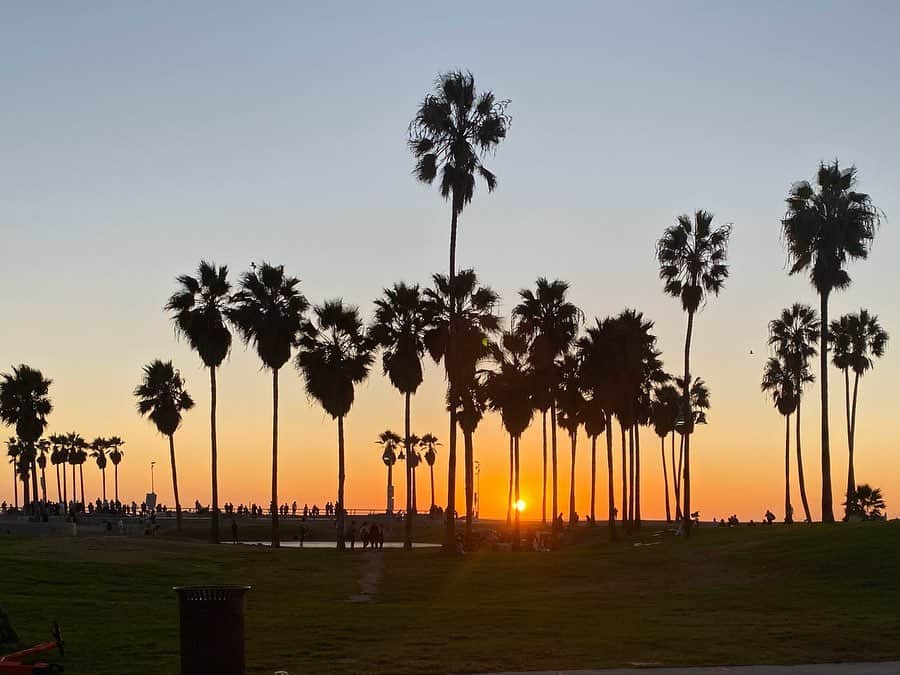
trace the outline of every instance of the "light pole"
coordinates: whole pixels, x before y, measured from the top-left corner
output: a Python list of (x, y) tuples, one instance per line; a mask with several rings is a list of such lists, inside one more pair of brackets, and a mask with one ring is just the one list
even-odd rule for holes
[(151, 461), (150, 463), (151, 475), (151, 494), (155, 494), (154, 468), (156, 463), (155, 461)]
[(476, 485), (474, 499), (475, 520), (479, 520), (479, 509), (480, 487), (480, 460), (474, 460), (475, 479)]

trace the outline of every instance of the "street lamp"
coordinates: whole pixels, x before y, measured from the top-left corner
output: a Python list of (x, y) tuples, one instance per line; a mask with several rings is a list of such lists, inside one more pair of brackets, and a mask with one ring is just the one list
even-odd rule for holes
[(476, 483), (474, 499), (475, 520), (479, 519), (479, 507), (480, 485), (480, 460), (474, 460), (474, 467)]

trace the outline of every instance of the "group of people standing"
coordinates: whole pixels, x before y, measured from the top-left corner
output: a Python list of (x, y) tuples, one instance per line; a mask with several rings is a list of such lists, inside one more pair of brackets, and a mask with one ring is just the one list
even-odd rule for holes
[[(373, 549), (383, 549), (384, 541), (384, 533), (383, 528), (379, 527), (377, 523), (369, 523), (365, 520), (360, 527), (359, 534), (363, 549), (371, 547)], [(351, 549), (355, 547), (357, 533), (355, 525), (351, 520), (346, 536)]]

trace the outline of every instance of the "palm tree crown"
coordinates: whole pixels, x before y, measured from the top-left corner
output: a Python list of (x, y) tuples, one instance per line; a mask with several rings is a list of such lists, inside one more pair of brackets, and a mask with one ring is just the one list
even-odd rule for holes
[(142, 382), (134, 390), (139, 414), (148, 417), (162, 435), (169, 436), (173, 435), (182, 422), (182, 413), (194, 407), (194, 401), (184, 388), (184, 383), (179, 372), (174, 369), (171, 361), (154, 360), (144, 367)]
[(15, 426), (17, 436), (27, 443), (35, 443), (42, 435), (47, 425), (46, 417), (52, 412), (53, 407), (48, 394), (52, 381), (44, 378), (41, 372), (26, 365), (22, 364), (12, 368), (12, 372), (0, 375), (0, 421), (7, 425)]
[(392, 288), (384, 289), (384, 296), (375, 301), (376, 308), (374, 320), (370, 333), (371, 337), (382, 349), (383, 370), (394, 386), (402, 393), (414, 394), (423, 380), (421, 359), (425, 352), (424, 335), (427, 325), (427, 319), (424, 309), (424, 299), (418, 285), (408, 285), (404, 283), (396, 283)]
[(165, 309), (173, 313), (173, 319), (177, 332), (186, 337), (192, 349), (198, 352), (205, 366), (212, 368), (220, 366), (230, 350), (232, 337), (225, 320), (230, 304), (230, 297), (231, 286), (227, 279), (228, 270), (226, 266), (217, 266), (206, 261), (201, 261), (196, 276), (182, 275), (177, 277), (179, 288), (168, 300)]
[(840, 370), (848, 368), (860, 376), (873, 367), (875, 358), (880, 358), (884, 354), (889, 338), (887, 333), (880, 324), (877, 316), (871, 314), (865, 309), (861, 309), (859, 312), (845, 315), (830, 324), (829, 338), (834, 349), (833, 364)]
[(532, 362), (535, 368), (540, 369), (547, 368), (573, 344), (583, 317), (581, 310), (566, 299), (569, 283), (559, 280), (550, 281), (542, 277), (537, 280), (535, 290), (525, 289), (519, 291), (521, 301), (513, 310), (512, 314), (516, 324), (516, 331), (532, 340), (531, 351)]

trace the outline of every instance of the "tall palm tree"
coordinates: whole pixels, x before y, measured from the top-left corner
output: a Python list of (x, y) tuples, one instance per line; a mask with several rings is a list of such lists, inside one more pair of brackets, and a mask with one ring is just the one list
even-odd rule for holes
[[(550, 281), (543, 277), (536, 280), (535, 290), (525, 289), (519, 290), (520, 302), (513, 310), (516, 331), (531, 339), (530, 356), (536, 379), (546, 387), (545, 391), (538, 393), (536, 403), (542, 414), (542, 428), (546, 430), (546, 411), (549, 403), (551, 418), (552, 509), (554, 521), (558, 512), (557, 453), (556, 427), (557, 423), (556, 391), (558, 384), (557, 360), (573, 345), (583, 318), (582, 312), (567, 299), (569, 283), (559, 280)], [(547, 445), (545, 430), (543, 436), (542, 507), (542, 519), (546, 522)]]
[(181, 506), (179, 497), (174, 438), (174, 434), (181, 425), (183, 413), (194, 407), (194, 401), (184, 387), (184, 381), (178, 371), (174, 369), (171, 361), (164, 362), (157, 359), (146, 365), (143, 370), (142, 382), (134, 389), (134, 395), (137, 399), (137, 408), (140, 416), (147, 416), (161, 434), (168, 438), (174, 497), (176, 510), (176, 526), (179, 533), (182, 527)]
[(53, 407), (49, 397), (49, 388), (53, 381), (44, 378), (41, 372), (26, 365), (22, 364), (12, 368), (12, 372), (0, 374), (0, 422), (6, 425), (15, 427), (17, 438), (24, 444), (23, 455), (29, 458), (31, 466), (33, 504), (38, 502), (37, 486), (36, 445), (47, 426), (47, 417), (52, 411)]
[[(683, 310), (688, 314), (684, 351), (684, 406), (687, 417), (692, 417), (689, 394), (691, 385), (690, 354), (694, 317), (710, 293), (718, 296), (728, 276), (727, 248), (732, 228), (728, 225), (713, 228), (713, 214), (699, 209), (692, 218), (687, 215), (679, 216), (675, 224), (667, 228), (657, 244), (657, 258), (660, 268), (660, 277), (665, 283), (665, 293), (680, 298)], [(691, 526), (690, 443), (690, 433), (684, 437), (684, 469), (683, 480), (684, 498), (683, 521), (685, 534), (689, 535)]]
[(344, 447), (344, 419), (351, 409), (354, 399), (354, 388), (367, 378), (373, 359), (373, 342), (367, 335), (357, 307), (344, 305), (341, 299), (328, 301), (314, 308), (315, 320), (300, 338), (300, 350), (294, 362), (305, 378), (307, 393), (319, 402), (328, 414), (338, 422), (338, 447), (337, 536), (338, 549), (344, 549), (344, 522), (346, 506), (344, 492), (345, 470)]
[(812, 521), (806, 493), (802, 456), (801, 435), (801, 409), (803, 386), (815, 380), (810, 371), (810, 361), (816, 354), (815, 342), (820, 332), (820, 324), (814, 309), (807, 305), (796, 303), (781, 312), (780, 316), (769, 324), (769, 342), (778, 357), (782, 359), (793, 376), (793, 392), (796, 399), (795, 417), (797, 464), (799, 487), (806, 522)]
[(795, 383), (793, 373), (783, 357), (769, 357), (766, 362), (761, 387), (762, 391), (771, 395), (773, 403), (778, 411), (785, 419), (785, 523), (793, 523), (793, 509), (790, 497), (790, 417), (797, 408), (798, 400), (795, 390)]
[(283, 266), (275, 266), (265, 262), (258, 266), (251, 263), (251, 269), (243, 274), (240, 281), (240, 289), (232, 298), (231, 304), (224, 309), (225, 316), (236, 326), (246, 345), (254, 347), (264, 366), (272, 372), (273, 411), (272, 424), (272, 470), (271, 493), (272, 547), (280, 547), (278, 508), (278, 376), (280, 368), (290, 359), (292, 350), (298, 343), (301, 334), (307, 326), (304, 315), (310, 304), (299, 289), (299, 279), (285, 275)]
[(91, 451), (89, 455), (94, 458), (101, 473), (102, 481), (102, 500), (106, 502), (106, 483), (105, 472), (107, 465), (107, 453), (109, 446), (107, 439), (100, 437), (96, 437), (90, 444)]
[(577, 354), (573, 353), (564, 353), (558, 363), (559, 381), (559, 387), (557, 392), (558, 420), (559, 426), (567, 432), (570, 441), (571, 453), (570, 487), (569, 498), (569, 524), (574, 524), (576, 518), (575, 503), (575, 483), (577, 431), (584, 418), (585, 401), (582, 392), (580, 364)]
[(112, 449), (109, 453), (109, 458), (114, 467), (115, 501), (119, 504), (118, 481), (118, 467), (122, 460), (124, 453), (120, 447), (126, 443), (119, 437), (117, 436), (113, 436), (108, 439), (109, 444)]
[(393, 489), (392, 474), (393, 466), (397, 460), (397, 453), (396, 451), (402, 440), (399, 435), (389, 429), (380, 433), (377, 442), (382, 448), (382, 460), (387, 468), (387, 486), (386, 513), (391, 516), (393, 512)]
[[(878, 317), (870, 314), (866, 309), (862, 309), (857, 313), (845, 315), (832, 322), (829, 331), (831, 344), (834, 351), (833, 364), (844, 373), (845, 387), (845, 403), (849, 457), (846, 502), (851, 502), (856, 487), (854, 462), (858, 393), (859, 380), (863, 374), (874, 366), (874, 359), (883, 356), (889, 337), (878, 321)], [(849, 370), (855, 372), (851, 402)]]
[(11, 437), (6, 440), (7, 450), (7, 455), (13, 470), (14, 500), (15, 508), (18, 512), (18, 485), (19, 475), (18, 471), (19, 459), (21, 452), (21, 447), (17, 438)]
[(440, 443), (437, 437), (431, 433), (426, 433), (421, 437), (420, 444), (424, 451), (423, 456), (429, 467), (430, 476), (431, 498), (431, 504), (429, 513), (433, 513), (435, 509), (434, 471), (434, 466), (436, 461), (437, 451), (437, 447)]
[(229, 353), (232, 342), (232, 336), (225, 320), (231, 303), (230, 286), (227, 266), (219, 266), (206, 261), (200, 261), (196, 277), (182, 275), (177, 277), (178, 289), (168, 300), (165, 309), (170, 312), (178, 334), (183, 335), (193, 350), (198, 353), (205, 367), (209, 369), (210, 379), (211, 498), (211, 519), (210, 542), (216, 543), (220, 542), (217, 467), (217, 428), (216, 417), (217, 395), (216, 371)]
[[(375, 301), (376, 309), (370, 333), (375, 342), (382, 350), (382, 367), (392, 384), (404, 397), (404, 437), (409, 439), (411, 435), (411, 398), (423, 381), (422, 360), (425, 351), (424, 336), (428, 324), (424, 298), (418, 285), (408, 285), (401, 282), (383, 290), (383, 296)], [(411, 549), (414, 508), (412, 504), (414, 493), (409, 489), (412, 483), (411, 464), (406, 462), (407, 501), (405, 511), (404, 548)], [(410, 454), (411, 448), (406, 446), (406, 456)]]
[(521, 538), (520, 533), (520, 512), (518, 505), (520, 497), (519, 442), (521, 436), (530, 424), (534, 410), (530, 394), (531, 368), (528, 359), (528, 344), (523, 335), (511, 332), (504, 332), (497, 341), (491, 344), (491, 355), (498, 369), (487, 374), (486, 387), (491, 408), (500, 412), (503, 424), (513, 441), (513, 475), (514, 495), (510, 502), (515, 505), (513, 529), (513, 550), (519, 550)]
[[(500, 297), (488, 286), (481, 286), (473, 269), (463, 269), (453, 280), (453, 302), (451, 302), (451, 285), (448, 277), (441, 274), (433, 275), (433, 287), (425, 290), (426, 308), (429, 324), (424, 337), (426, 348), (436, 363), (443, 360), (448, 380), (447, 400), (452, 424), (448, 452), (448, 482), (445, 542), (447, 552), (455, 552), (455, 528), (456, 436), (457, 418), (461, 394), (476, 376), (477, 364), (482, 357), (488, 336), (498, 331), (500, 320), (493, 310)], [(465, 459), (467, 477), (474, 473), (469, 468), (475, 460), (467, 455)], [(449, 358), (452, 332), (454, 356)]]
[(851, 280), (845, 268), (848, 261), (867, 259), (881, 215), (868, 195), (855, 190), (857, 169), (853, 167), (841, 169), (836, 159), (833, 163), (820, 163), (816, 178), (816, 188), (805, 180), (793, 184), (786, 200), (787, 208), (782, 224), (782, 233), (792, 265), (790, 275), (808, 270), (811, 283), (819, 294), (821, 319), (819, 340), (821, 411), (822, 498), (822, 521), (834, 522), (832, 495), (828, 409), (828, 304), (831, 293), (849, 287)]
[(673, 488), (675, 479), (674, 448), (674, 438), (681, 400), (678, 390), (671, 384), (664, 384), (654, 389), (654, 396), (651, 407), (651, 420), (654, 430), (661, 440), (661, 454), (664, 482), (666, 519), (668, 523), (672, 521), (668, 475), (665, 453), (665, 441), (667, 436), (671, 436), (672, 441), (671, 446), (673, 481)]
[[(477, 92), (472, 74), (453, 70), (439, 76), (433, 93), (426, 95), (409, 126), (409, 147), (416, 161), (414, 172), (418, 181), (431, 185), (440, 173), (440, 195), (451, 202), (448, 287), (455, 288), (458, 217), (473, 198), (477, 174), (481, 177), (490, 192), (497, 186), (497, 176), (486, 168), (482, 161), (486, 154), (494, 151), (507, 134), (510, 118), (506, 112), (508, 101), (498, 101), (491, 91)], [(450, 408), (450, 431), (448, 455), (448, 511), (446, 521), (445, 550), (455, 552), (455, 517), (456, 405)], [(454, 388), (456, 375), (454, 338), (456, 327), (457, 302), (449, 303), (450, 319), (446, 338), (448, 349), (447, 367), (449, 400), (455, 400)]]

